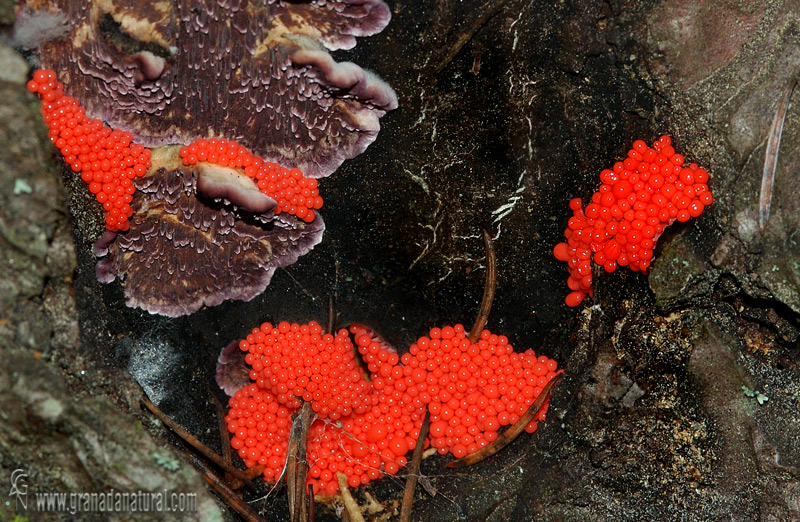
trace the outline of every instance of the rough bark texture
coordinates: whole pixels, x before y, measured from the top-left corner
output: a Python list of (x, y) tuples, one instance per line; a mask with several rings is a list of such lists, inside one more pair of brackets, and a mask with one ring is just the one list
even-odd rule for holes
[[(171, 321), (124, 307), (122, 290), (95, 282), (91, 246), (97, 230), (76, 228), (77, 271), (74, 284), (63, 279), (72, 269), (69, 262), (34, 262), (65, 257), (71, 246), (63, 218), (51, 216), (59, 191), (35, 185), (45, 149), (6, 161), (28, 173), (33, 195), (48, 203), (4, 218), (4, 261), (14, 259), (15, 278), (6, 277), (0, 334), (18, 355), (3, 358), (2, 389), (14, 389), (12, 362), (27, 356), (23, 371), (63, 373), (71, 390), (47, 393), (102, 420), (100, 403), (135, 404), (135, 391), (113, 391), (121, 367), (129, 371), (155, 402), (208, 444), (219, 443), (209, 393), (219, 350), (265, 320), (323, 320), (329, 294), (335, 296), (340, 325), (364, 322), (401, 349), (432, 326), (473, 321), (483, 287), (482, 228), (493, 234), (499, 261), (499, 282), (489, 329), (506, 334), (517, 348), (533, 348), (557, 359), (567, 372), (553, 395), (547, 422), (488, 461), (462, 471), (448, 471), (441, 456), (424, 460), (422, 470), (439, 492), (434, 498), (419, 489), (414, 508), (415, 520), (791, 520), (800, 518), (800, 351), (800, 267), (797, 236), (799, 112), (790, 106), (781, 146), (771, 218), (764, 237), (757, 232), (757, 205), (766, 136), (781, 92), (800, 67), (800, 2), (582, 1), (560, 2), (444, 0), (434, 3), (390, 3), (394, 19), (381, 35), (360, 41), (357, 51), (338, 54), (375, 70), (399, 92), (400, 109), (382, 119), (382, 133), (370, 149), (322, 182), (327, 236), (312, 254), (277, 272), (264, 294), (247, 303), (230, 303)], [(623, 156), (636, 138), (651, 140), (670, 133), (679, 151), (709, 170), (716, 201), (701, 218), (670, 228), (660, 240), (650, 276), (621, 271), (596, 276), (595, 297), (578, 310), (564, 307), (566, 268), (552, 257), (552, 247), (563, 238), (570, 197), (587, 197), (598, 187), (598, 172)], [(53, 477), (87, 473), (77, 460), (46, 461), (30, 450), (51, 426), (45, 419), (32, 431), (35, 410), (18, 423), (20, 443), (1, 430), (3, 471), (22, 465), (41, 470), (30, 482), (68, 489)], [(391, 478), (367, 488), (388, 512), (396, 513), (403, 483)], [(274, 520), (286, 519), (285, 493), (279, 490), (252, 504)], [(78, 181), (69, 207), (74, 214), (95, 212)], [(43, 230), (28, 239), (15, 239), (6, 231), (19, 223), (22, 230)], [(73, 287), (83, 331), (79, 341), (70, 305)], [(83, 431), (60, 431), (64, 444), (79, 444)], [(99, 467), (93, 484), (100, 488), (113, 469)], [(128, 451), (145, 463), (147, 451), (131, 444)], [(112, 412), (119, 423), (131, 407)], [(13, 177), (1, 186), (10, 195)], [(2, 154), (11, 154), (6, 134)]]
[[(27, 476), (15, 485), (28, 494), (23, 497), (30, 511), (18, 511), (17, 497), (8, 497), (0, 507), (0, 520), (12, 520), (15, 513), (37, 520), (56, 519), (115, 520), (124, 515), (36, 512), (34, 493), (162, 492), (197, 493), (197, 512), (191, 515), (159, 514), (124, 514), (126, 520), (195, 520), (198, 515), (207, 520), (222, 520), (222, 512), (200, 478), (168, 442), (152, 438), (142, 425), (163, 436), (163, 430), (139, 412), (138, 399), (142, 390), (125, 372), (106, 364), (81, 341), (73, 285), (76, 262), (62, 181), (57, 173), (61, 168), (48, 146), (37, 103), (24, 86), (29, 69), (21, 57), (4, 45), (0, 49), (0, 96), (5, 102), (0, 108), (0, 164), (0, 242), (3, 251), (0, 260), (0, 348), (3, 352), (0, 367), (0, 469), (6, 489), (11, 490), (11, 472), (21, 469)], [(75, 506), (67, 498), (65, 507)]]

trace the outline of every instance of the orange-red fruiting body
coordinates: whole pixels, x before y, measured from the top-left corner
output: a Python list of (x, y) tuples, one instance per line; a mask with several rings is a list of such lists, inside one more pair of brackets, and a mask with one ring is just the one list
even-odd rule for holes
[(592, 296), (591, 260), (602, 266), (608, 272), (613, 272), (619, 266), (629, 266), (631, 270), (646, 272), (651, 262), (656, 242), (665, 229), (676, 220), (683, 222), (701, 215), (705, 207), (713, 203), (713, 196), (708, 186), (709, 174), (695, 164), (685, 165), (683, 156), (674, 151), (669, 136), (661, 136), (650, 149), (642, 139), (635, 141), (625, 160), (600, 173), (601, 186), (584, 209), (581, 200), (577, 198), (569, 201), (573, 214), (564, 233), (568, 242), (557, 244), (552, 252), (558, 260), (567, 262), (570, 275), (566, 283), (571, 291), (564, 300), (569, 307), (578, 306), (587, 295)]
[(37, 70), (26, 86), (30, 91), (39, 95), (42, 102), (42, 113), (49, 130), (50, 141), (57, 147), (72, 171), (77, 172), (106, 212), (106, 227), (112, 231), (125, 231), (129, 229), (129, 219), (133, 213), (130, 203), (135, 190), (132, 180), (145, 174), (150, 165), (151, 151), (133, 141), (132, 133), (111, 129), (99, 120), (88, 117), (76, 99), (64, 93), (64, 85), (58, 81), (55, 72), (51, 70)]
[[(367, 328), (352, 327), (356, 346), (370, 374), (367, 380), (354, 357), (354, 345), (345, 329), (334, 335), (325, 334), (315, 321), (305, 325), (282, 323), (275, 326), (265, 322), (239, 343), (246, 356), (253, 383), (239, 390), (230, 400), (226, 420), (232, 444), (248, 467), (265, 465), (264, 479), (274, 483), (280, 476), (285, 464), (292, 413), (299, 407), (298, 396), (310, 402), (318, 417), (310, 427), (307, 451), (310, 466), (308, 483), (319, 493), (333, 494), (339, 489), (335, 473), (342, 471), (353, 488), (387, 474), (393, 475), (406, 465), (406, 453), (416, 445), (426, 408), (430, 409), (430, 433), (424, 444), (459, 458), (478, 450), (498, 437), (498, 430), (517, 421), (557, 372), (557, 362), (528, 350), (517, 354), (506, 338), (484, 330), (476, 343), (468, 342), (462, 325), (431, 329), (429, 336), (419, 338), (402, 357), (373, 337)], [(525, 430), (532, 433), (546, 414), (547, 402)]]
[(211, 138), (213, 139), (200, 139), (180, 149), (179, 154), (184, 165), (192, 165), (202, 161), (241, 170), (256, 182), (261, 192), (275, 200), (278, 204), (274, 210), (275, 214), (283, 212), (291, 214), (307, 222), (315, 220), (315, 210), (322, 208), (323, 201), (319, 194), (316, 179), (304, 177), (299, 169), (287, 169), (275, 163), (268, 162), (235, 142), (223, 139)]
[[(58, 149), (72, 170), (80, 175), (106, 212), (106, 227), (112, 231), (127, 231), (130, 225), (129, 220), (133, 213), (130, 203), (135, 190), (132, 180), (145, 174), (151, 165), (151, 150), (133, 142), (132, 133), (112, 129), (96, 119), (89, 118), (76, 99), (64, 93), (64, 85), (58, 81), (53, 70), (37, 70), (27, 85), (28, 90), (40, 96), (44, 120), (48, 127), (50, 140)], [(256, 182), (261, 191), (277, 201), (276, 213), (287, 212), (309, 223), (315, 219), (315, 211), (324, 204), (317, 189), (317, 180), (304, 177), (299, 169), (287, 169), (276, 164), (265, 161), (234, 142), (223, 139), (201, 139), (179, 150), (184, 166), (203, 161), (241, 169)]]

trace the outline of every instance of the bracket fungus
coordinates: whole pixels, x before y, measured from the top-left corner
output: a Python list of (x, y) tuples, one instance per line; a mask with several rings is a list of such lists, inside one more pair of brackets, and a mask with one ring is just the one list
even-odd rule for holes
[[(427, 410), (430, 414), (430, 432), (424, 446), (432, 446), (442, 455), (449, 453), (459, 459), (482, 449), (497, 439), (500, 428), (516, 423), (558, 374), (556, 362), (531, 350), (516, 353), (506, 337), (483, 330), (476, 341), (471, 343), (461, 325), (430, 329), (429, 336), (420, 337), (402, 357), (368, 329), (355, 325), (334, 335), (324, 334), (317, 322), (301, 325), (284, 322), (274, 325), (265, 322), (238, 344), (249, 367), (249, 383), (237, 390), (230, 399), (226, 420), (232, 444), (248, 468), (264, 465), (264, 479), (272, 483), (279, 479), (286, 463), (292, 413), (299, 409), (301, 398), (317, 415), (309, 429), (307, 455), (310, 466), (308, 480), (317, 493), (334, 494), (339, 488), (337, 472), (344, 473), (351, 488), (394, 473), (407, 464), (406, 454), (416, 446)], [(230, 347), (223, 350), (217, 375), (218, 383), (230, 394), (233, 382), (241, 382), (241, 372), (235, 369)], [(525, 428), (532, 433), (546, 414), (547, 401), (541, 401), (543, 405)], [(370, 376), (367, 380), (355, 356), (355, 348), (362, 357)]]
[[(391, 19), (388, 7), (380, 0), (335, 0), (252, 3), (233, 1), (140, 3), (127, 0), (80, 2), (61, 0), (28, 0), (22, 4), (19, 24), (36, 24), (37, 12), (59, 17), (59, 31), (24, 40), (36, 51), (33, 58), (65, 79), (62, 86), (49, 71), (62, 98), (74, 101), (75, 109), (96, 134), (109, 128), (134, 150), (124, 156), (136, 157), (135, 177), (102, 179), (114, 167), (103, 165), (98, 151), (89, 150), (82, 161), (59, 129), (51, 129), (51, 138), (87, 183), (107, 212), (106, 225), (110, 232), (97, 243), (99, 281), (124, 280), (127, 305), (170, 316), (184, 315), (229, 299), (249, 300), (265, 290), (276, 268), (291, 264), (321, 241), (324, 224), (316, 212), (322, 204), (314, 178), (330, 175), (342, 162), (361, 153), (377, 137), (380, 116), (397, 107), (396, 94), (386, 83), (353, 63), (336, 63), (325, 50), (353, 48), (356, 37), (379, 33)], [(107, 202), (112, 191), (125, 203)], [(52, 95), (36, 87), (45, 104)]]
[(92, 115), (118, 129), (131, 132), (137, 142), (148, 147), (190, 143), (200, 138), (223, 137), (237, 142), (272, 162), (295, 167), (314, 178), (330, 175), (344, 160), (357, 156), (377, 137), (379, 117), (398, 106), (396, 94), (386, 83), (352, 63), (336, 63), (325, 50), (348, 49), (355, 46), (355, 37), (377, 34), (390, 22), (390, 10), (381, 0), (322, 0), (311, 2), (271, 1), (255, 3), (241, 1), (175, 2), (28, 0), (24, 5), (35, 12), (59, 12), (72, 30), (40, 43), (36, 52), (42, 66), (63, 73), (69, 88)]
[(204, 305), (213, 306), (227, 299), (250, 299), (265, 289), (276, 267), (289, 265), (320, 242), (325, 225), (315, 211), (322, 206), (315, 179), (304, 178), (300, 171), (264, 161), (240, 145), (220, 139), (201, 140), (186, 147), (158, 147), (154, 153), (132, 141), (131, 133), (114, 130), (89, 117), (75, 99), (66, 94), (54, 71), (38, 70), (27, 87), (43, 99), (42, 115), (50, 130), (50, 138), (70, 166), (82, 178), (106, 212), (106, 227), (110, 232), (96, 244), (96, 255), (107, 256), (97, 264), (98, 280), (105, 282), (124, 277), (127, 304), (155, 313), (174, 316), (192, 313)]
[(591, 260), (602, 266), (606, 272), (614, 272), (618, 266), (629, 266), (632, 271), (648, 272), (656, 242), (666, 227), (677, 221), (684, 222), (701, 215), (705, 208), (713, 202), (713, 196), (708, 186), (709, 174), (695, 164), (685, 165), (683, 156), (676, 153), (668, 136), (661, 136), (650, 149), (643, 140), (635, 140), (626, 160), (614, 164), (613, 169), (604, 169), (600, 174), (601, 186), (584, 209), (579, 197), (569, 202), (573, 213), (564, 232), (568, 242), (556, 244), (554, 254), (558, 260), (568, 262), (569, 276), (567, 283), (571, 291), (564, 301), (571, 307), (578, 306), (587, 295), (592, 296)]
[[(125, 280), (126, 303), (130, 306), (173, 317), (192, 313), (204, 306), (215, 306), (227, 299), (250, 300), (266, 288), (276, 268), (290, 265), (321, 241), (324, 225), (320, 215), (307, 222), (285, 211), (275, 214), (279, 207), (260, 213), (251, 212), (230, 200), (241, 201), (242, 195), (222, 199), (202, 194), (199, 186), (204, 175), (196, 165), (183, 165), (177, 147), (158, 148), (153, 156), (152, 173), (137, 181), (130, 230), (107, 241), (99, 241), (95, 253), (103, 257), (97, 264), (98, 280), (109, 283), (118, 277)], [(237, 183), (251, 182), (250, 178), (237, 174), (228, 174), (246, 178)], [(227, 189), (216, 195), (229, 194)]]

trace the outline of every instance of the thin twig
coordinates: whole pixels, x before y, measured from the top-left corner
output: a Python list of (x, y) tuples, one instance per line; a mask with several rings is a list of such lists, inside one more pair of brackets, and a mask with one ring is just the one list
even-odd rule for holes
[[(307, 459), (307, 446), (310, 427), (316, 417), (310, 402), (301, 400), (302, 406), (294, 418), (288, 444), (286, 467), (290, 515), (290, 521), (295, 522), (313, 522), (314, 516), (314, 500), (313, 487), (308, 486), (307, 479), (309, 467)], [(333, 334), (336, 318), (333, 296), (329, 296), (325, 333)]]
[(496, 14), (507, 0), (496, 0), (493, 5), (486, 5), (480, 8), (481, 15), (476, 18), (465, 31), (460, 34), (454, 43), (450, 47), (444, 58), (437, 67), (435, 72), (438, 74), (451, 62), (469, 40), (487, 23), (490, 18)]
[(308, 522), (307, 478), (308, 466), (306, 455), (309, 430), (312, 423), (316, 416), (309, 402), (302, 401), (302, 406), (293, 421), (287, 452), (287, 478), (290, 514), (292, 522)]
[(420, 430), (418, 439), (415, 446), (411, 461), (408, 468), (408, 473), (403, 496), (399, 521), (402, 522), (409, 522), (410, 520), (414, 494), (418, 478), (419, 470), (423, 452), (424, 442), (428, 434), (430, 423), (430, 413), (426, 406), (425, 415)]
[(307, 489), (308, 499), (308, 522), (315, 522), (315, 506), (314, 491), (313, 486), (309, 485)]
[[(221, 446), (221, 456), (226, 463), (233, 467), (232, 461), (229, 435), (226, 422), (225, 421), (225, 412), (224, 407), (214, 392), (210, 392), (210, 395), (215, 405), (217, 415)], [(231, 474), (226, 471), (225, 476), (226, 481), (230, 483), (233, 478)], [(238, 487), (233, 487), (233, 489), (238, 489)]]
[(334, 299), (332, 295), (329, 294), (326, 326), (325, 332), (329, 334), (334, 335), (334, 330), (336, 322), (337, 316), (334, 305)]
[(538, 397), (525, 413), (521, 416), (517, 422), (511, 426), (494, 441), (490, 444), (471, 454), (447, 464), (447, 468), (461, 468), (475, 464), (500, 451), (516, 439), (516, 438), (534, 418), (545, 402), (553, 387), (562, 375), (559, 373), (554, 376), (543, 388)]
[(763, 237), (770, 215), (774, 182), (777, 166), (778, 156), (784, 124), (791, 96), (796, 84), (797, 80), (793, 78), (788, 83), (778, 104), (769, 135), (766, 148), (764, 166), (762, 175), (759, 205), (759, 222), (760, 232)]
[(265, 522), (265, 520), (248, 504), (238, 495), (225, 484), (223, 480), (219, 477), (194, 455), (188, 454), (190, 461), (195, 468), (202, 474), (204, 479), (225, 502), (234, 509), (248, 522)]
[(264, 466), (257, 466), (245, 472), (237, 469), (230, 464), (186, 430), (174, 421), (156, 406), (146, 398), (141, 398), (142, 403), (148, 410), (177, 435), (200, 453), (237, 479), (243, 482), (248, 483), (264, 472)]
[(497, 281), (497, 267), (496, 256), (492, 240), (489, 234), (484, 229), (483, 234), (486, 253), (486, 269), (484, 293), (479, 312), (468, 338), (471, 343), (475, 343), (478, 339), (482, 330), (486, 326), (493, 302)]
[(347, 482), (347, 476), (341, 472), (337, 472), (337, 479), (345, 508), (351, 522), (365, 522), (365, 520), (358, 504), (350, 493)]

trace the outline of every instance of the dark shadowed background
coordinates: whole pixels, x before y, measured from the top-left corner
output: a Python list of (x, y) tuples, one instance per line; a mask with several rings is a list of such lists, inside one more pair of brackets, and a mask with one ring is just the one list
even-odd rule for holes
[[(433, 498), (419, 487), (414, 506), (415, 520), (791, 520), (800, 518), (800, 350), (800, 259), (797, 175), (800, 117), (790, 106), (779, 156), (771, 218), (763, 237), (756, 226), (765, 142), (781, 93), (800, 68), (800, 2), (695, 2), (446, 0), (437, 2), (389, 2), (393, 18), (386, 30), (334, 55), (376, 72), (398, 92), (399, 108), (383, 117), (377, 141), (320, 183), (326, 229), (322, 243), (290, 267), (278, 269), (266, 291), (249, 302), (229, 302), (174, 320), (125, 307), (121, 285), (96, 282), (93, 247), (100, 209), (48, 144), (36, 100), (23, 89), (29, 73), (22, 58), (9, 47), (0, 47), (0, 162), (0, 246), (0, 345), (0, 478), (26, 468), (31, 489), (54, 491), (154, 488), (199, 491), (205, 519), (218, 521), (221, 510), (186, 460), (169, 446), (178, 442), (138, 406), (141, 391), (206, 444), (219, 447), (213, 373), (220, 350), (264, 321), (324, 322), (329, 295), (334, 299), (339, 326), (365, 323), (402, 351), (432, 326), (473, 322), (484, 287), (483, 229), (492, 234), (498, 258), (498, 288), (488, 327), (507, 336), (516, 349), (531, 348), (557, 360), (567, 372), (553, 393), (547, 421), (486, 462), (457, 472), (444, 467), (450, 457), (429, 457), (420, 470), (439, 492)], [(678, 152), (709, 170), (716, 202), (700, 218), (671, 227), (661, 238), (649, 276), (624, 270), (595, 276), (595, 296), (573, 310), (565, 306), (567, 270), (551, 253), (563, 236), (571, 197), (589, 198), (599, 184), (598, 173), (625, 156), (635, 138), (650, 142), (669, 133)], [(285, 492), (246, 491), (268, 521), (287, 519)], [(366, 488), (385, 508), (375, 521), (397, 510), (402, 481), (386, 478)], [(0, 521), (13, 519), (13, 504), (0, 506)], [(1, 2), (5, 23), (11, 23), (10, 2)]]

